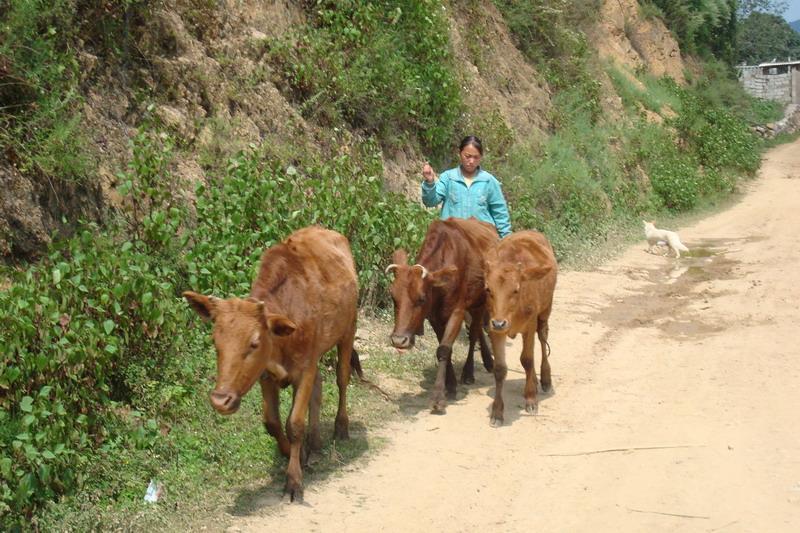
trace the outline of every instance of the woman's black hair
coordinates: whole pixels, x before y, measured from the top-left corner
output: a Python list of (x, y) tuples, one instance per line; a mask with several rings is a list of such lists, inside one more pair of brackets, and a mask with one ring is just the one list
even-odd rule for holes
[(482, 157), (483, 153), (483, 148), (481, 140), (475, 136), (471, 135), (463, 138), (459, 146), (459, 152), (463, 151), (464, 148), (470, 145), (474, 146), (479, 152)]

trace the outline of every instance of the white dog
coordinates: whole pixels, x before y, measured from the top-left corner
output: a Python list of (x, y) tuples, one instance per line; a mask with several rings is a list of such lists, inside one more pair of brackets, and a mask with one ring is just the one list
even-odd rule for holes
[(654, 246), (663, 242), (667, 245), (670, 250), (674, 251), (676, 259), (680, 257), (680, 251), (687, 252), (690, 250), (682, 244), (677, 233), (672, 231), (659, 229), (655, 227), (653, 222), (643, 221), (645, 234), (649, 247), (647, 251), (651, 253)]

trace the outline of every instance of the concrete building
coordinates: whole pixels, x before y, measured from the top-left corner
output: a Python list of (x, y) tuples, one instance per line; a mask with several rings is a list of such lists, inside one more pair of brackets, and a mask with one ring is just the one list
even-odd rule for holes
[(746, 91), (753, 96), (764, 99), (777, 101), (783, 104), (800, 104), (800, 60), (773, 62), (762, 63), (756, 66), (741, 65), (736, 67), (739, 73), (739, 79)]

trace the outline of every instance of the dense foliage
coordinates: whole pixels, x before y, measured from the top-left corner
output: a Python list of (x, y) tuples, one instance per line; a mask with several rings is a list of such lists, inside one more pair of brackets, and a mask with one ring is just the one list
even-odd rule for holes
[[(0, 508), (7, 528), (42, 504), (82, 482), (81, 473), (95, 449), (108, 441), (127, 441), (147, 447), (159, 440), (157, 417), (170, 419), (170, 404), (207, 379), (190, 363), (205, 352), (176, 361), (174, 355), (190, 343), (185, 337), (187, 311), (178, 294), (189, 288), (224, 295), (247, 295), (262, 250), (300, 227), (319, 222), (350, 237), (362, 287), (362, 301), (373, 306), (386, 299), (384, 266), (394, 247), (415, 248), (428, 224), (429, 213), (401, 196), (385, 193), (379, 175), (380, 159), (374, 146), (366, 143), (358, 154), (344, 155), (308, 168), (278, 168), (264, 162), (257, 152), (242, 154), (229, 162), (228, 171), (222, 181), (197, 189), (196, 225), (188, 231), (188, 212), (175, 196), (169, 166), (173, 143), (165, 133), (143, 129), (134, 141), (132, 162), (121, 178), (128, 207), (118, 224), (102, 231), (92, 225), (52, 250), (48, 258), (13, 279), (12, 288), (0, 292), (0, 345), (5, 348), (0, 368)], [(132, 418), (120, 416), (122, 405), (148, 416)]]
[(656, 6), (660, 11), (666, 24), (676, 36), (684, 53), (710, 55), (730, 63), (735, 59), (735, 38), (737, 26), (737, 0), (645, 0), (645, 4)]
[(447, 26), (440, 2), (432, 0), (393, 0), (372, 2), (315, 0), (304, 3), (311, 23), (283, 41), (270, 44), (269, 55), (280, 76), (279, 82), (290, 99), (298, 103), (304, 115), (331, 126), (344, 122), (355, 128), (374, 134), (386, 145), (395, 147), (414, 140), (436, 154), (443, 154), (452, 144), (452, 130), (461, 108), (460, 92), (451, 59)]

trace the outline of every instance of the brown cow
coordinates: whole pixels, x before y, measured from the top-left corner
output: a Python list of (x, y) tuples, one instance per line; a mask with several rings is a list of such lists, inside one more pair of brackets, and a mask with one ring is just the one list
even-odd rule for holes
[(551, 312), (557, 273), (557, 264), (551, 245), (543, 234), (533, 231), (519, 231), (505, 238), (487, 255), (485, 270), (492, 345), (495, 361), (494, 368), (496, 388), (490, 421), (493, 426), (502, 425), (504, 408), (503, 395), (503, 385), (507, 372), (505, 352), (506, 336), (513, 338), (520, 332), (523, 336), (523, 345), (520, 360), (526, 374), (524, 394), (527, 412), (535, 413), (537, 409), (537, 383), (533, 356), (534, 336), (537, 332), (542, 349), (541, 374), (542, 389), (546, 392), (551, 389), (551, 376), (548, 358), (548, 320)]
[(432, 399), (432, 410), (443, 411), (446, 406), (444, 387), (451, 396), (456, 392), (456, 380), (451, 358), (453, 343), (459, 333), (467, 311), (472, 318), (470, 326), (470, 347), (461, 377), (462, 383), (474, 383), (473, 349), (476, 341), (480, 342), (482, 359), (488, 371), (492, 368), (491, 353), (484, 337), (482, 327), (485, 314), (485, 286), (482, 265), (484, 254), (499, 240), (495, 226), (475, 219), (451, 219), (433, 221), (421, 246), (416, 264), (409, 266), (406, 252), (398, 249), (393, 255), (393, 263), (385, 270), (396, 272), (391, 288), (395, 312), (395, 326), (390, 340), (397, 349), (413, 347), (415, 336), (421, 329), (427, 317), (440, 342), (436, 353), (438, 368)]
[[(266, 429), (277, 441), (281, 453), (289, 458), (285, 491), (290, 501), (303, 502), (301, 457), (307, 410), (309, 421), (308, 446), (315, 451), (320, 449), (319, 421), (321, 398), (321, 381), (318, 369), (319, 358), (335, 345), (338, 349), (337, 381), (339, 392), (339, 403), (335, 423), (335, 438), (348, 439), (348, 417), (346, 407), (346, 394), (352, 363), (360, 370), (353, 346), (356, 327), (357, 301), (357, 278), (348, 240), (340, 234), (318, 227), (309, 227), (295, 232), (284, 241), (268, 249), (262, 254), (260, 270), (252, 286), (250, 299), (233, 298), (224, 300), (187, 291), (183, 295), (200, 316), (213, 321), (213, 338), (217, 353), (217, 385), (210, 396), (211, 404), (221, 414), (232, 414), (238, 409), (241, 399), (259, 379), (263, 397), (263, 418)], [(279, 388), (293, 386), (294, 400), (286, 424), (287, 438), (282, 429), (279, 411)]]

